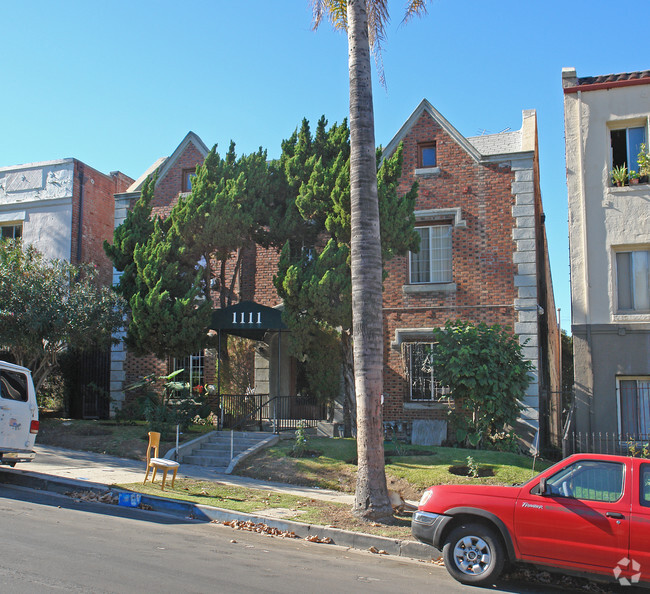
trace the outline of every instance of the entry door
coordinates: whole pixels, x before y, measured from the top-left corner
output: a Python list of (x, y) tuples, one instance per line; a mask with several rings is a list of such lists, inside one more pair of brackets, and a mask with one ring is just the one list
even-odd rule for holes
[(0, 448), (10, 450), (24, 450), (29, 449), (30, 426), (32, 417), (29, 400), (29, 380), (27, 375), (19, 371), (0, 369)]
[(621, 559), (627, 556), (630, 530), (630, 487), (625, 490), (625, 464), (598, 460), (580, 460), (565, 467), (547, 479), (545, 496), (538, 495), (536, 488), (522, 496), (518, 501), (515, 512), (515, 528), (521, 553), (526, 559), (552, 562), (565, 567), (585, 566), (611, 572)]

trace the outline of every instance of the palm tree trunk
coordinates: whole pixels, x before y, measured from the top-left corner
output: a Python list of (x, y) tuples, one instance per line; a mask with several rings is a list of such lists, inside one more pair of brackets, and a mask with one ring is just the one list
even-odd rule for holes
[(351, 199), (351, 274), (355, 379), (357, 406), (357, 433), (358, 467), (355, 499), (353, 513), (368, 520), (383, 520), (392, 517), (392, 509), (388, 498), (384, 466), (381, 397), (383, 386), (382, 268), (376, 170), (370, 51), (366, 5), (366, 0), (347, 0), (350, 91), (350, 126), (351, 144), (350, 167)]

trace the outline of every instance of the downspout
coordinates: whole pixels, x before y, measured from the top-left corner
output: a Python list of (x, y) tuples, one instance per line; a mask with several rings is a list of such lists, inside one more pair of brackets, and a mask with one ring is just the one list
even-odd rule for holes
[(585, 183), (585, 169), (583, 143), (582, 112), (583, 110), (582, 95), (582, 91), (577, 90), (578, 110), (578, 155), (580, 166), (579, 172), (580, 196), (582, 212), (582, 240), (584, 281), (584, 292), (585, 294), (584, 303), (586, 334), (586, 339), (588, 348), (591, 373), (590, 400), (588, 408), (589, 410), (589, 425), (588, 432), (590, 432), (594, 426), (594, 419), (595, 415), (594, 406), (594, 379), (592, 355), (593, 351), (591, 325), (590, 304), (589, 259), (587, 233), (587, 213)]
[(80, 167), (78, 177), (80, 186), (79, 203), (79, 210), (78, 225), (77, 234), (78, 232), (77, 241), (76, 256), (77, 264), (81, 263), (82, 242), (83, 220), (84, 192), (84, 175), (82, 167)]

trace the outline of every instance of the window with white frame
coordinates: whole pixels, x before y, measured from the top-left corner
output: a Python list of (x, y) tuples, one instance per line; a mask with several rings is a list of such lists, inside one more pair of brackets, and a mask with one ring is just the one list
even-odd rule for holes
[(617, 251), (616, 258), (617, 291), (618, 303), (618, 311), (650, 311), (650, 250), (645, 249), (641, 250)]
[(183, 370), (180, 374), (174, 377), (174, 381), (187, 383), (192, 388), (205, 385), (204, 366), (204, 351), (199, 352), (183, 358), (172, 358), (171, 363), (171, 372), (179, 370)]
[(450, 283), (452, 279), (452, 226), (448, 224), (438, 224), (430, 226), (415, 227), (420, 239), (420, 249), (418, 253), (410, 252), (410, 284), (435, 283)]
[(617, 382), (619, 401), (619, 412), (620, 432), (623, 437), (628, 436), (633, 439), (643, 439), (647, 440), (650, 433), (650, 376), (641, 376), (639, 377), (619, 377)]
[(630, 171), (638, 171), (637, 158), (642, 143), (646, 143), (646, 129), (644, 125), (637, 127), (633, 127), (611, 130), (610, 134), (611, 140), (612, 168), (624, 166)]
[(409, 398), (413, 401), (439, 401), (445, 398), (449, 393), (449, 388), (441, 385), (436, 381), (431, 356), (432, 343), (413, 342), (404, 344), (404, 350), (409, 378)]
[(0, 240), (4, 240), (19, 239), (22, 237), (22, 223), (4, 223), (0, 225)]

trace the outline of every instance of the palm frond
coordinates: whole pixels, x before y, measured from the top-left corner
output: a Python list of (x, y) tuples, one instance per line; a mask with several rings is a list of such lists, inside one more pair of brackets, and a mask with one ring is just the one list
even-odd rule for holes
[(427, 8), (428, 0), (410, 0), (407, 4), (404, 17), (401, 24), (405, 24), (412, 19), (417, 16), (423, 16), (427, 14)]
[(335, 29), (342, 30), (347, 30), (347, 0), (311, 0), (312, 12), (312, 27), (314, 30), (318, 28), (324, 16), (327, 17)]

